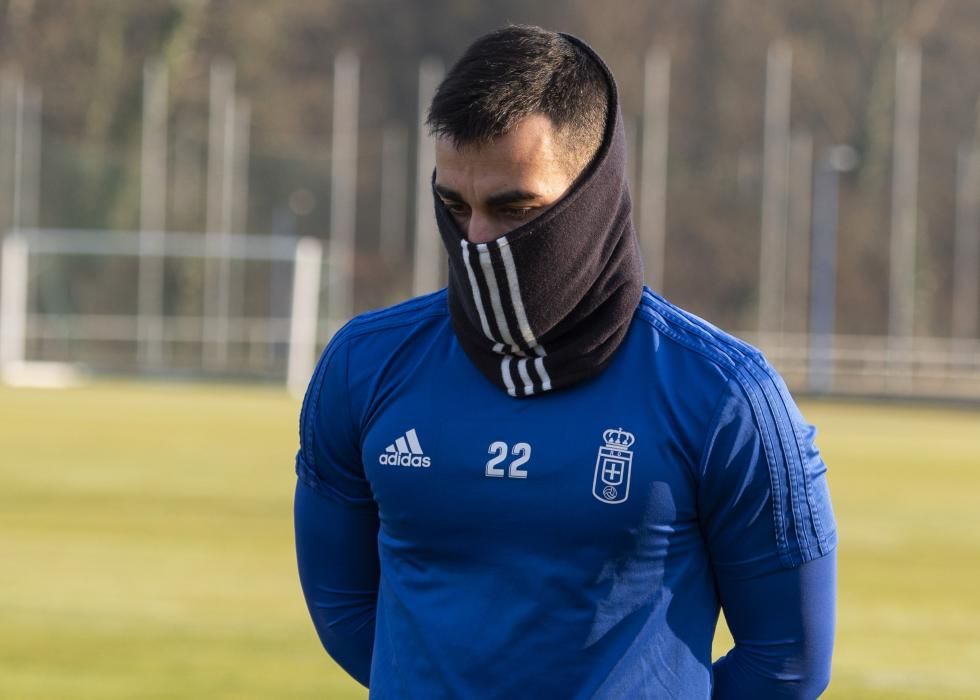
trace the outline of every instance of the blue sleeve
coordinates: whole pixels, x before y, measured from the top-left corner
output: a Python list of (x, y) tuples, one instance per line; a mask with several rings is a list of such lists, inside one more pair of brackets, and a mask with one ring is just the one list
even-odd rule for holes
[(743, 698), (806, 699), (817, 698), (829, 684), (835, 626), (836, 556), (834, 552), (794, 568), (784, 569), (753, 579), (723, 581), (719, 587), (727, 622), (735, 642), (734, 648), (714, 664), (714, 681), (713, 698), (717, 700), (738, 700)]
[(328, 499), (300, 480), (296, 489), (294, 508), (297, 558), (302, 589), (317, 633), (325, 649), (346, 672), (363, 685), (368, 687), (374, 638), (379, 569), (376, 552), (377, 514), (368, 509), (350, 507)]
[(300, 582), (314, 626), (325, 649), (340, 666), (363, 685), (368, 686), (373, 645), (379, 574), (377, 546), (378, 514), (361, 462), (358, 430), (351, 415), (347, 383), (348, 344), (337, 335), (320, 360), (304, 400), (300, 421), (300, 447), (296, 460), (297, 483), (294, 505), (295, 539)]
[(735, 649), (716, 665), (717, 698), (739, 697), (816, 698), (828, 681), (834, 630), (835, 552), (837, 534), (826, 478), (826, 467), (813, 442), (815, 429), (805, 422), (780, 377), (759, 358), (752, 358), (737, 370), (717, 404), (699, 469), (699, 515), (723, 609), (735, 640)]

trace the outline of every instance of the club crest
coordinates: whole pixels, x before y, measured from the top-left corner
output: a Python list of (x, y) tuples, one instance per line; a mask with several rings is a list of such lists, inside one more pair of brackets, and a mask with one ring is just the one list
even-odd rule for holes
[(598, 451), (593, 483), (593, 495), (601, 502), (611, 504), (623, 503), (628, 497), (633, 454), (630, 449), (636, 439), (633, 434), (619, 428), (604, 430), (603, 437), (605, 444)]

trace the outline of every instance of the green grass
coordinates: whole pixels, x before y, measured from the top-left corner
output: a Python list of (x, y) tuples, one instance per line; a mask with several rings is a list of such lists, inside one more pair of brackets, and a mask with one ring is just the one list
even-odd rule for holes
[[(5, 699), (224, 698), (363, 698), (367, 693), (336, 668), (322, 650), (306, 614), (295, 573), (290, 512), (298, 403), (271, 389), (99, 384), (81, 389), (55, 391), (0, 389), (0, 697)], [(830, 698), (966, 698), (980, 696), (980, 414), (964, 410), (813, 402), (803, 410), (819, 427), (841, 534), (838, 634)], [(728, 641), (722, 629), (716, 647), (720, 654)]]

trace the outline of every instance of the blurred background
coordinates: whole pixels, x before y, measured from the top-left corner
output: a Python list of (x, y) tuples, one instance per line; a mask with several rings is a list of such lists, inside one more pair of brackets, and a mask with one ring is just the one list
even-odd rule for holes
[(0, 529), (0, 698), (365, 697), (323, 654), (303, 608), (292, 555), (290, 502), (299, 402), (319, 350), (350, 315), (437, 289), (445, 282), (445, 260), (431, 214), (432, 144), (420, 121), (442, 74), (476, 36), (508, 23), (531, 23), (579, 35), (595, 47), (617, 75), (630, 147), (630, 182), (649, 286), (672, 301), (760, 346), (786, 379), (819, 431), (841, 529), (841, 609), (832, 698), (964, 698), (980, 696), (980, 172), (980, 4), (969, 0), (683, 1), (377, 0), (0, 0)]

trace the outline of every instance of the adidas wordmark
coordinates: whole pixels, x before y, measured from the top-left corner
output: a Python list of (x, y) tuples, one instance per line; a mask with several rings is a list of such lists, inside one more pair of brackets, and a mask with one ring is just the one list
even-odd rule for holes
[(395, 442), (387, 446), (385, 452), (379, 456), (379, 464), (397, 466), (428, 467), (432, 464), (429, 457), (424, 455), (415, 428), (406, 432), (404, 436), (398, 437)]

